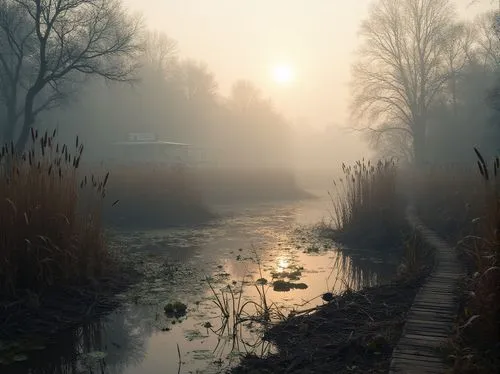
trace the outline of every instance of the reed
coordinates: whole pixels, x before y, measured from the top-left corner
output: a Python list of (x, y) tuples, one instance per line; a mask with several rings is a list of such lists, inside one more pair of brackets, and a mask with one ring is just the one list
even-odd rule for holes
[(455, 372), (468, 372), (487, 373), (496, 371), (500, 364), (500, 303), (500, 187), (500, 160), (498, 156), (491, 163), (487, 163), (479, 151), (475, 149), (482, 188), (482, 201), (478, 205), (478, 214), (471, 222), (472, 229), (471, 234), (464, 237), (459, 243), (463, 251), (468, 269), (468, 276), (465, 280), (466, 293), (454, 343), (455, 351), (453, 355)]
[(332, 207), (331, 217), (334, 230), (346, 234), (356, 236), (362, 236), (369, 240), (375, 239), (381, 243), (385, 243), (392, 238), (399, 235), (402, 219), (403, 210), (397, 188), (397, 165), (393, 160), (380, 161), (376, 164), (363, 160), (349, 166), (342, 164), (343, 176), (333, 181), (334, 191), (329, 193)]
[(100, 212), (108, 181), (109, 173), (103, 178), (78, 173), (84, 148), (77, 137), (73, 146), (56, 143), (56, 132), (39, 134), (37, 130), (32, 130), (30, 142), (25, 152), (21, 154), (16, 152), (13, 143), (3, 145), (0, 154), (0, 294), (14, 296), (20, 291), (40, 292), (49, 287), (56, 285), (80, 284), (100, 276), (106, 268), (108, 261), (108, 254), (103, 237)]

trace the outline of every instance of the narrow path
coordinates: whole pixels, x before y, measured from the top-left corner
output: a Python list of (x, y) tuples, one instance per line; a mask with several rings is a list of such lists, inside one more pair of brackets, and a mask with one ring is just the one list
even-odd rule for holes
[(423, 236), (424, 240), (435, 249), (437, 263), (426, 283), (419, 291), (407, 316), (407, 320), (400, 340), (393, 352), (390, 370), (390, 374), (403, 373), (446, 373), (448, 369), (437, 349), (446, 343), (451, 333), (454, 321), (458, 310), (457, 289), (457, 284), (461, 274), (461, 267), (454, 250), (431, 230), (424, 225), (417, 216), (414, 208), (410, 206), (407, 210), (406, 217), (410, 225)]

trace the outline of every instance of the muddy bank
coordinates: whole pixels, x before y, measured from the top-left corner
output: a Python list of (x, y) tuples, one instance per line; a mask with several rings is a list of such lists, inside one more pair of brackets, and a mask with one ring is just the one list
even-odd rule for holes
[(366, 289), (357, 292), (347, 291), (309, 314), (295, 316), (273, 327), (263, 337), (277, 345), (278, 353), (263, 359), (252, 356), (245, 357), (240, 365), (231, 372), (236, 374), (246, 373), (387, 373), (392, 352), (400, 337), (407, 313), (419, 288), (428, 273), (427, 269), (418, 279), (394, 282), (390, 284)]

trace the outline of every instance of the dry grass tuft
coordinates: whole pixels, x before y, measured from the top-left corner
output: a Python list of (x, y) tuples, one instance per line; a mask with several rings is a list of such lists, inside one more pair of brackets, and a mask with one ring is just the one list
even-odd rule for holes
[(93, 175), (82, 177), (78, 171), (84, 147), (77, 138), (73, 147), (57, 143), (55, 130), (50, 136), (47, 132), (39, 135), (37, 131), (32, 130), (30, 144), (22, 155), (17, 154), (12, 143), (2, 146), (0, 155), (0, 294), (14, 296), (22, 289), (37, 293), (53, 285), (79, 284), (102, 274), (106, 267), (108, 257), (103, 239), (100, 213), (102, 200), (105, 194), (109, 173), (101, 180)]

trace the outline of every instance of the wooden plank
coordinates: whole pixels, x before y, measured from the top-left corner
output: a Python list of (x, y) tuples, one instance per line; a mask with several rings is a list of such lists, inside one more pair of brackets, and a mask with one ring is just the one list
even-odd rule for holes
[(390, 368), (390, 374), (401, 373), (429, 373), (436, 374), (448, 371), (437, 349), (448, 341), (458, 309), (458, 280), (462, 273), (462, 269), (456, 255), (455, 249), (450, 246), (434, 232), (425, 226), (417, 216), (415, 208), (410, 205), (407, 209), (406, 218), (410, 225), (421, 234), (428, 243), (435, 248), (437, 263), (431, 275), (424, 286), (420, 289), (415, 298), (412, 306), (407, 314), (402, 336), (399, 342), (393, 351)]

